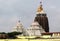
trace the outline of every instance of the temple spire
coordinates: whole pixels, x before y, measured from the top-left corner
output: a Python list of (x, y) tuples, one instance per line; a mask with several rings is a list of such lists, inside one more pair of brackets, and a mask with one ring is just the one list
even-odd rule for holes
[(42, 5), (42, 0), (40, 1), (40, 5)]
[(20, 23), (20, 20), (18, 20), (18, 23)]
[(41, 25), (45, 32), (49, 32), (49, 24), (47, 15), (44, 11), (42, 5), (42, 0), (40, 1), (40, 5), (37, 10), (36, 16), (34, 21), (36, 21), (40, 24), (38, 25)]
[(40, 1), (40, 5), (37, 10), (37, 14), (45, 13), (42, 6), (42, 1)]
[(19, 32), (23, 32), (23, 26), (21, 22), (19, 21), (21, 20), (18, 20), (16, 25), (13, 29), (13, 31)]

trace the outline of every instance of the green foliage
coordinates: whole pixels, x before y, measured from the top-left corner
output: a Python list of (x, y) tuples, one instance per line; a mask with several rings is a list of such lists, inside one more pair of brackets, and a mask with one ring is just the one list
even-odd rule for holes
[[(0, 39), (4, 38), (2, 39), (7, 38), (11, 38), (9, 39), (17, 38), (16, 35), (21, 35), (23, 33), (21, 32), (11, 32), (7, 33), (3, 32), (0, 32), (0, 34), (3, 36), (0, 36)], [(7, 36), (7, 37), (6, 38), (6, 36)]]
[(0, 34), (7, 34), (4, 32), (0, 32)]
[(10, 32), (6, 34), (10, 37), (7, 38), (16, 38), (16, 35), (21, 35), (23, 33), (19, 32)]

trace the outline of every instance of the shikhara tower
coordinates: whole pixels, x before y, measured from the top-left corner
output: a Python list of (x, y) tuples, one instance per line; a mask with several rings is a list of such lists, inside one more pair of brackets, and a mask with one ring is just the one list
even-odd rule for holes
[(25, 29), (20, 21), (19, 19), (16, 25), (13, 29), (13, 32), (19, 32), (23, 34), (21, 35), (28, 35), (27, 31)]
[(35, 22), (36, 20), (39, 24), (40, 25), (41, 25), (45, 32), (49, 32), (49, 26), (47, 14), (45, 13), (42, 6), (42, 2), (40, 2), (40, 5), (37, 10), (36, 16), (34, 20)]
[(27, 28), (27, 31), (30, 37), (31, 36), (40, 36), (42, 34), (40, 33), (45, 33), (45, 32), (41, 25), (40, 26), (38, 22), (34, 21), (30, 26), (28, 30)]
[(16, 23), (18, 24), (14, 27), (13, 31), (19, 32), (23, 32), (24, 29), (22, 23), (21, 24), (20, 20)]

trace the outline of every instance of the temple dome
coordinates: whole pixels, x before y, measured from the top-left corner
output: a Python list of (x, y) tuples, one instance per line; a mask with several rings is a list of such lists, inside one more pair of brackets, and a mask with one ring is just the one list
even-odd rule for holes
[(32, 26), (39, 26), (39, 23), (34, 21), (31, 25)]
[(40, 36), (42, 32), (43, 34), (45, 32), (41, 25), (38, 25), (40, 24), (36, 21), (35, 21), (30, 25), (29, 29), (27, 29), (28, 34), (31, 36)]

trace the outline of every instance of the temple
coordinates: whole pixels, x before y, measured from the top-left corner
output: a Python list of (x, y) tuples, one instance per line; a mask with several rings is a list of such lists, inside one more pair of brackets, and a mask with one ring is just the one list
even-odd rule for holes
[(34, 21), (30, 26), (29, 29), (27, 29), (29, 36), (41, 36), (41, 33), (45, 33), (45, 32), (41, 25), (40, 26), (38, 22)]
[(47, 15), (44, 11), (42, 6), (42, 2), (40, 2), (40, 5), (37, 10), (36, 16), (34, 20), (35, 22), (36, 20), (39, 24), (40, 25), (41, 25), (45, 32), (49, 32), (49, 24)]

